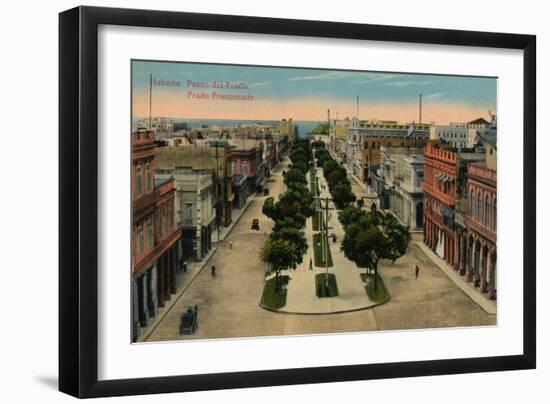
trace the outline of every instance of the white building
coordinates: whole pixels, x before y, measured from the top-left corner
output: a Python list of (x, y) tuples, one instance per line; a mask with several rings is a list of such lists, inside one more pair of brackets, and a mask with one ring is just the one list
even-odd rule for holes
[(492, 127), (492, 123), (488, 122), (483, 118), (479, 118), (475, 120), (467, 122), (453, 122), (447, 125), (436, 125), (431, 127), (430, 132), (430, 139), (437, 140), (441, 140), (449, 144), (454, 148), (458, 149), (473, 148), (476, 144), (478, 140), (478, 132), (484, 132), (488, 130)]
[(431, 124), (399, 123), (396, 121), (383, 121), (374, 119), (370, 120), (360, 120), (353, 118), (349, 127), (348, 132), (346, 152), (346, 164), (349, 170), (363, 183), (367, 180), (365, 171), (375, 170), (379, 163), (378, 150), (372, 154), (370, 162), (364, 155), (364, 151), (367, 145), (373, 142), (378, 145), (397, 146), (412, 146), (417, 142), (417, 144), (423, 144), (429, 139)]
[(452, 123), (448, 125), (440, 125), (432, 126), (430, 132), (430, 139), (438, 140), (442, 140), (450, 144), (453, 148), (462, 149), (469, 147), (468, 145), (471, 141), (470, 139), (475, 136), (476, 130), (472, 128), (470, 129), (466, 123)]
[(181, 242), (181, 250), (184, 257), (193, 257), (198, 260), (202, 259), (211, 248), (211, 237), (215, 225), (216, 211), (214, 202), (215, 198), (212, 174), (209, 170), (195, 170), (189, 167), (176, 167), (172, 169), (155, 168), (155, 177), (159, 179), (173, 177), (176, 190), (175, 207), (174, 213), (176, 222), (183, 227)]
[(421, 186), (424, 176), (424, 162), (422, 149), (417, 148), (389, 147), (381, 146), (381, 168), (380, 172), (384, 178), (386, 191), (389, 192), (389, 209), (406, 225), (413, 231), (423, 229), (423, 191)]

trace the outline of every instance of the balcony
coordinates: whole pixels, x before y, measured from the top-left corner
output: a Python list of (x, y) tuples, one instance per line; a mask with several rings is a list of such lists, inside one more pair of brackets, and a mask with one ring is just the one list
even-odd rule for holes
[(496, 243), (496, 235), (495, 231), (481, 224), (467, 215), (466, 219), (466, 223), (469, 229), (483, 236), (488, 239), (494, 243)]
[(454, 196), (445, 193), (435, 188), (429, 184), (427, 182), (423, 181), (421, 186), (424, 191), (444, 204), (450, 207), (455, 207), (456, 200)]
[(489, 169), (483, 164), (479, 164), (471, 163), (468, 167), (468, 177), (476, 177), (479, 179), (491, 182), (496, 186), (497, 180), (497, 171)]

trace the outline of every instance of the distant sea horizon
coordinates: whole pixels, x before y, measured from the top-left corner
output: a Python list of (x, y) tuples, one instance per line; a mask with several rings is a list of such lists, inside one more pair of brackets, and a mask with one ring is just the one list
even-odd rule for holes
[[(161, 117), (176, 123), (187, 123), (192, 128), (200, 127), (202, 125), (214, 126), (215, 125), (223, 126), (232, 125), (246, 125), (258, 123), (259, 124), (271, 124), (269, 125), (279, 124), (282, 120), (262, 120), (234, 119), (197, 119), (195, 118), (191, 119), (167, 117)], [(322, 121), (293, 120), (293, 124), (298, 127), (298, 134), (300, 139), (306, 139), (308, 134), (319, 124), (325, 122)], [(133, 118), (132, 122), (132, 126), (135, 127), (138, 121), (149, 119), (147, 118)]]

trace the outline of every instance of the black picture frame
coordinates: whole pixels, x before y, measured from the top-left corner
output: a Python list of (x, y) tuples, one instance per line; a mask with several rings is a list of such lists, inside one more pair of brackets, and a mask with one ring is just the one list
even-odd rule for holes
[[(536, 362), (536, 70), (536, 37), (532, 35), (480, 32), (269, 18), (141, 10), (79, 7), (59, 14), (59, 251), (59, 391), (81, 398), (298, 384), (510, 370), (536, 368)], [(523, 173), (524, 177), (523, 202), (523, 353), (519, 355), (473, 358), (290, 369), (98, 381), (98, 137), (98, 26), (102, 24), (132, 26), (350, 39), (378, 41), (518, 49), (523, 51), (524, 64), (523, 91)]]

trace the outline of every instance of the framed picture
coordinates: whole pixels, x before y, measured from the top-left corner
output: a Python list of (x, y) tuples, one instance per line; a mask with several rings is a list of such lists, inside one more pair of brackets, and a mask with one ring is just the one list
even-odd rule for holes
[(536, 38), (525, 35), (188, 13), (79, 7), (60, 13), (60, 156), (59, 389), (78, 398), (526, 369), (536, 367), (535, 184), (535, 98)]

